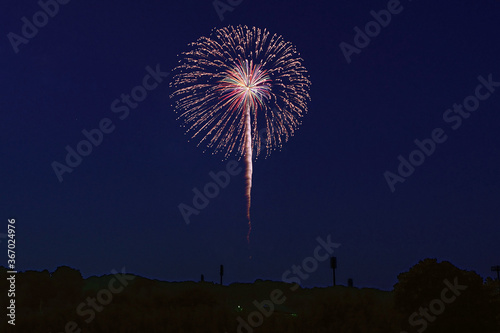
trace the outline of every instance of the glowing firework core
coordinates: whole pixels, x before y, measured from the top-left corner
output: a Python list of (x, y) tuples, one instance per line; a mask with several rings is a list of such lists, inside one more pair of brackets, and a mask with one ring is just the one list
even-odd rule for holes
[(222, 92), (222, 98), (224, 102), (223, 106), (232, 111), (240, 110), (247, 113), (247, 107), (255, 112), (259, 106), (264, 107), (265, 100), (269, 99), (271, 88), (270, 79), (266, 72), (262, 70), (262, 65), (254, 65), (252, 61), (245, 60), (234, 67), (234, 69), (226, 71), (224, 79), (222, 79), (216, 89)]

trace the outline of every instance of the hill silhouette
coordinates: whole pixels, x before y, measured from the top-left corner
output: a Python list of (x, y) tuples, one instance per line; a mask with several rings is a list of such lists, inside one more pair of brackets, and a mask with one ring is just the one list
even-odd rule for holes
[[(116, 271), (111, 274), (91, 277), (84, 279), (78, 270), (65, 266), (60, 267), (50, 274), (48, 270), (19, 272), (16, 277), (16, 294), (17, 314), (15, 330), (4, 322), (2, 332), (72, 332), (135, 332), (245, 332), (350, 332), (384, 333), (391, 332), (455, 332), (500, 333), (500, 283), (489, 278), (485, 281), (476, 273), (459, 269), (448, 262), (438, 263), (436, 259), (425, 259), (414, 266), (407, 272), (401, 273), (393, 291), (382, 291), (374, 289), (339, 286), (334, 287), (305, 289), (283, 282), (257, 280), (253, 283), (233, 283), (227, 286), (208, 282), (165, 282)], [(4, 277), (0, 282), (3, 291), (8, 289), (7, 281)], [(7, 269), (0, 267), (1, 276), (6, 276)], [(3, 297), (0, 305), (5, 309), (8, 305)]]

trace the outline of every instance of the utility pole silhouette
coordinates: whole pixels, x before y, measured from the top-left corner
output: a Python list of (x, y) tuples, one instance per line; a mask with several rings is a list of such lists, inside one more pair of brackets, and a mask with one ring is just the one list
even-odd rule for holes
[(221, 285), (223, 284), (222, 280), (224, 269), (224, 267), (221, 263), (220, 268), (220, 285)]
[(354, 279), (350, 278), (348, 280), (348, 287), (353, 287), (353, 280)]
[(493, 266), (491, 267), (491, 271), (496, 271), (497, 273), (497, 280), (500, 281), (500, 266), (496, 265), (498, 266)]
[(333, 286), (336, 286), (336, 282), (335, 271), (337, 266), (337, 262), (336, 257), (331, 257), (330, 260), (331, 267), (333, 271)]
[(205, 275), (201, 274), (201, 282), (204, 282), (204, 276)]

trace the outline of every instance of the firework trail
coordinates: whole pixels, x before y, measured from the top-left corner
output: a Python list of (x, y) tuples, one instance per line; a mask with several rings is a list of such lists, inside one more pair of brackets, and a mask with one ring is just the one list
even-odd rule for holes
[(245, 117), (246, 119), (245, 123), (246, 128), (245, 135), (245, 151), (246, 173), (246, 186), (247, 208), (248, 229), (247, 238), (247, 242), (250, 243), (250, 235), (252, 226), (250, 216), (251, 198), (252, 176), (253, 167), (252, 162), (252, 149), (251, 126), (251, 111), (250, 107), (246, 107), (246, 113)]
[[(225, 158), (234, 153), (245, 159), (248, 231), (247, 238), (248, 243), (251, 229), (250, 212), (253, 162), (264, 150), (266, 158), (275, 149), (281, 149), (300, 124), (299, 120), (307, 111), (310, 83), (306, 70), (302, 65), (302, 60), (291, 43), (283, 41), (282, 37), (275, 34), (271, 36), (267, 30), (242, 26), (229, 26), (221, 29), (215, 29), (210, 37), (202, 37), (189, 45), (189, 50), (183, 53), (178, 65), (175, 69), (171, 86), (175, 89), (171, 96), (175, 101), (175, 108), (191, 139), (198, 141), (198, 146), (202, 145), (216, 153), (223, 153)], [(260, 127), (266, 128), (266, 135), (262, 138), (258, 133)]]

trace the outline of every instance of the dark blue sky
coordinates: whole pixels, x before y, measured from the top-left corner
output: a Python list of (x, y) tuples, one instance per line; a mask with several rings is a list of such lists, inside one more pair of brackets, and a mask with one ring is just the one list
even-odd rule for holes
[[(473, 114), (453, 112), (453, 104), (473, 103), (480, 76), (500, 83), (499, 55), (500, 1), (444, 1), (402, 0), (390, 22), (347, 62), (339, 45), (343, 42), (354, 45), (356, 30), (374, 19), (370, 12), (385, 9), (391, 1), (243, 1), (220, 20), (211, 1), (85, 1), (70, 1), (15, 52), (8, 36), (9, 32), (22, 36), (23, 16), (33, 23), (33, 15), (42, 9), (36, 1), (11, 2), (0, 13), (2, 70), (0, 83), (1, 163), (1, 222), (7, 229), (7, 218), (16, 217), (18, 269), (52, 270), (64, 264), (79, 269), (84, 276), (108, 274), (113, 268), (167, 281), (198, 280), (202, 272), (208, 281), (218, 281), (218, 264), (225, 264), (225, 282), (251, 282), (258, 278), (281, 280), (283, 273), (313, 254), (319, 237), (341, 244), (334, 253), (338, 258), (337, 282), (344, 285), (352, 277), (355, 285), (391, 290), (399, 274), (426, 257), (450, 261), (459, 267), (475, 271), (484, 277), (491, 276), (490, 266), (500, 264), (499, 150), (500, 86), (478, 88), (482, 99)], [(266, 28), (295, 44), (303, 59), (312, 81), (310, 109), (296, 135), (280, 150), (254, 164), (251, 246), (247, 247), (243, 172), (231, 178), (231, 183), (186, 225), (177, 206), (182, 203), (192, 205), (193, 188), (202, 188), (211, 180), (209, 173), (224, 170), (228, 161), (206, 152), (187, 140), (173, 110), (167, 77), (122, 120), (110, 109), (113, 101), (142, 83), (149, 66), (168, 73), (176, 64), (178, 56), (192, 41), (230, 23)], [(66, 146), (74, 148), (85, 138), (81, 131), (96, 129), (103, 118), (109, 118), (115, 128), (60, 183), (51, 165), (55, 161), (65, 164)], [(435, 128), (441, 128), (447, 139), (392, 192), (383, 174), (387, 171), (397, 174), (400, 155), (406, 159), (417, 147), (414, 141), (428, 139)], [(332, 275), (326, 260), (301, 283), (306, 287), (329, 285)]]

